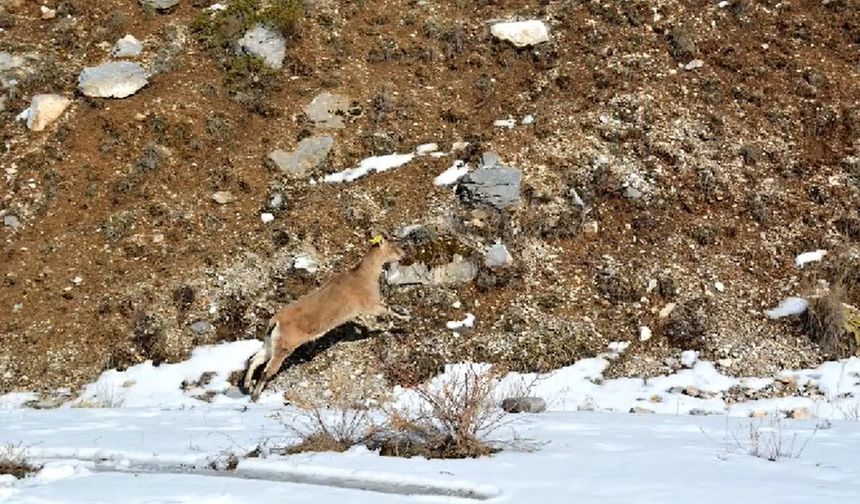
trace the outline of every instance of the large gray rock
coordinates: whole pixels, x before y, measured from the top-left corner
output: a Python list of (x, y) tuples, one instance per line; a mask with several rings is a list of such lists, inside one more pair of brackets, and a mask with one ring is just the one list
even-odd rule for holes
[(435, 267), (431, 270), (432, 279), (432, 283), (442, 285), (464, 283), (472, 281), (477, 276), (478, 270), (477, 266), (472, 262), (465, 259), (459, 255), (455, 255), (452, 262), (441, 266)]
[(241, 54), (246, 54), (260, 58), (269, 67), (277, 70), (282, 68), (283, 62), (286, 52), (286, 41), (282, 35), (269, 29), (262, 25), (257, 25), (247, 31), (241, 39), (237, 41), (236, 51)]
[(138, 63), (123, 61), (121, 62), (110, 62), (94, 67), (86, 67), (79, 76), (78, 83), (78, 88), (85, 96), (104, 98), (124, 98), (132, 95), (148, 84), (148, 79), (144, 68)]
[(501, 40), (507, 41), (518, 47), (524, 47), (538, 44), (549, 41), (549, 31), (547, 26), (543, 21), (537, 20), (526, 20), (524, 21), (500, 22), (492, 25), (491, 30), (492, 35)]
[(289, 152), (278, 149), (269, 154), (268, 159), (283, 172), (296, 176), (303, 177), (307, 175), (312, 170), (325, 161), (333, 146), (334, 142), (334, 137), (327, 135), (316, 135), (304, 139), (300, 141), (295, 150)]
[(503, 410), (509, 413), (539, 413), (545, 411), (547, 406), (544, 399), (537, 397), (511, 397), (503, 400), (501, 406)]
[(416, 263), (406, 266), (402, 266), (398, 263), (395, 263), (390, 266), (386, 275), (386, 282), (390, 285), (426, 285), (431, 283), (432, 277), (430, 271), (424, 263)]
[(140, 0), (140, 4), (145, 7), (151, 8), (160, 11), (167, 10), (179, 4), (179, 0)]
[(323, 92), (318, 95), (303, 109), (308, 118), (319, 128), (325, 128), (338, 129), (344, 127), (342, 115), (347, 112), (349, 105), (349, 101), (346, 97), (326, 92)]
[(500, 209), (508, 208), (518, 203), (522, 174), (518, 169), (504, 166), (493, 166), (480, 169), (469, 173), (462, 178), (457, 190), (458, 195), (464, 200), (471, 203), (485, 203)]

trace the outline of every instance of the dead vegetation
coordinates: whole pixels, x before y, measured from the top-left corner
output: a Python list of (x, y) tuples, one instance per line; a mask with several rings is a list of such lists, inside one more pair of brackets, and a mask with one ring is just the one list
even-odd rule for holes
[(414, 400), (405, 405), (385, 407), (376, 417), (366, 408), (346, 407), (328, 411), (313, 405), (300, 405), (304, 412), (300, 418), (291, 418), (285, 425), (300, 441), (286, 449), (287, 453), (297, 453), (307, 451), (344, 451), (354, 446), (364, 445), (384, 456), (407, 457), (420, 456), (428, 458), (474, 458), (494, 454), (506, 446), (530, 450), (535, 446), (524, 440), (505, 442), (491, 440), (490, 436), (506, 424), (506, 413), (497, 405), (496, 390), (497, 377), (494, 372), (470, 367), (442, 382), (424, 384), (412, 389)]
[(0, 475), (11, 475), (18, 479), (24, 478), (39, 471), (41, 467), (34, 464), (27, 460), (26, 447), (23, 447), (21, 443), (15, 444), (9, 443), (0, 448)]

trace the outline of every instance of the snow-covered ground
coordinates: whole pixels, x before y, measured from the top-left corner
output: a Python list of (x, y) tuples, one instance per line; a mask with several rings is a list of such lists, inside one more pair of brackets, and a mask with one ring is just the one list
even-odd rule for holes
[[(823, 399), (787, 398), (726, 405), (722, 394), (732, 386), (756, 390), (773, 383), (773, 378), (734, 379), (723, 375), (710, 363), (699, 361), (694, 353), (684, 354), (684, 369), (670, 376), (646, 380), (630, 379), (602, 380), (602, 370), (624, 346), (616, 346), (601, 358), (587, 359), (548, 375), (508, 375), (496, 386), (499, 394), (525, 389), (549, 402), (547, 413), (510, 415), (510, 422), (490, 436), (498, 440), (529, 439), (537, 451), (506, 450), (489, 458), (461, 460), (404, 459), (383, 457), (360, 446), (342, 454), (326, 453), (283, 456), (267, 453), (267, 448), (286, 445), (295, 433), (285, 425), (297, 420), (293, 408), (280, 406), (277, 394), (268, 392), (257, 405), (231, 392), (226, 377), (257, 349), (259, 342), (247, 341), (197, 349), (188, 362), (153, 367), (147, 363), (121, 372), (107, 371), (77, 400), (56, 409), (38, 410), (21, 407), (31, 394), (0, 395), (0, 445), (13, 444), (25, 449), (28, 458), (45, 466), (38, 474), (22, 480), (0, 475), (0, 503), (191, 503), (328, 502), (339, 498), (347, 502), (466, 502), (482, 499), (492, 502), (550, 502), (652, 503), (673, 502), (849, 502), (860, 496), (860, 472), (856, 455), (860, 449), (860, 421), (856, 421), (860, 392), (860, 358), (828, 363), (817, 369), (784, 373), (800, 386), (816, 385)], [(805, 407), (817, 417), (806, 421), (782, 419), (777, 411)], [(430, 383), (431, 387), (460, 374), (467, 366), (457, 364)], [(410, 390), (394, 390), (394, 401), (406, 406), (415, 398)], [(777, 444), (787, 456), (774, 462), (765, 459)], [(232, 454), (240, 457), (234, 471), (220, 471)], [(244, 459), (244, 454), (261, 445), (264, 456)], [(771, 418), (749, 419), (752, 411), (773, 412)], [(752, 439), (756, 438), (764, 458), (751, 455)], [(214, 372), (209, 381), (197, 386), (203, 372)], [(629, 414), (630, 408), (659, 414)], [(211, 404), (194, 398), (212, 395)], [(114, 406), (109, 408), (72, 407), (76, 405)]]

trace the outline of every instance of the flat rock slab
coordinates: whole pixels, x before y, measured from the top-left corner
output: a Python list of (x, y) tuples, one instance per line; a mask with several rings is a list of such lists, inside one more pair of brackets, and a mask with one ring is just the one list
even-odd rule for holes
[(21, 117), (26, 119), (26, 123), (28, 128), (33, 131), (42, 131), (52, 122), (61, 116), (62, 114), (71, 103), (71, 100), (60, 95), (54, 94), (41, 94), (33, 97), (29, 108), (21, 114)]
[(522, 173), (515, 168), (500, 166), (494, 166), (480, 169), (469, 173), (462, 179), (457, 191), (461, 199), (471, 203), (484, 203), (500, 209), (508, 208), (516, 204), (519, 199), (520, 186), (522, 179)]
[(323, 163), (329, 154), (334, 144), (334, 138), (329, 135), (315, 135), (301, 140), (295, 150), (289, 152), (279, 149), (274, 151), (269, 154), (268, 159), (279, 168), (282, 172), (301, 177), (307, 176), (309, 172)]
[(473, 280), (477, 275), (478, 269), (476, 264), (456, 254), (452, 262), (442, 265), (429, 268), (423, 263), (414, 263), (405, 267), (396, 262), (390, 266), (385, 281), (390, 285), (447, 285), (465, 283)]
[(548, 28), (544, 22), (539, 20), (530, 20), (526, 21), (502, 22), (494, 24), (491, 28), (491, 32), (493, 36), (501, 40), (507, 41), (518, 47), (523, 47), (530, 46), (549, 41), (549, 32)]
[(236, 51), (240, 54), (246, 54), (260, 58), (268, 67), (278, 70), (282, 68), (283, 62), (286, 52), (286, 42), (283, 36), (269, 29), (262, 25), (257, 25), (247, 31), (241, 39), (237, 41)]
[(113, 49), (112, 54), (114, 57), (125, 58), (139, 56), (143, 49), (143, 44), (133, 36), (129, 34), (118, 40)]
[(316, 96), (303, 110), (309, 119), (319, 128), (327, 128), (336, 129), (343, 128), (344, 124), (342, 115), (347, 112), (349, 105), (349, 99), (341, 95), (324, 92)]
[(148, 79), (144, 68), (138, 63), (123, 61), (121, 62), (110, 62), (94, 67), (86, 67), (81, 73), (78, 80), (78, 88), (85, 96), (104, 98), (124, 98), (132, 95), (148, 84)]
[(145, 7), (151, 8), (160, 11), (168, 10), (178, 5), (180, 0), (140, 0), (140, 4)]

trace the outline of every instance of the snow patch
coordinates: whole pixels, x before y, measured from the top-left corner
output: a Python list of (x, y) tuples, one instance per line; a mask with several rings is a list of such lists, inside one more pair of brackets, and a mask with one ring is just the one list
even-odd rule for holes
[(803, 314), (802, 313), (808, 308), (808, 302), (806, 299), (799, 297), (788, 297), (781, 302), (778, 306), (764, 312), (767, 317), (774, 319)]
[(353, 181), (372, 172), (380, 173), (391, 169), (399, 167), (411, 161), (415, 156), (415, 154), (394, 154), (370, 157), (361, 161), (358, 167), (327, 175), (323, 178), (325, 182), (334, 183), (348, 182)]
[(475, 316), (471, 313), (467, 313), (464, 319), (459, 321), (448, 321), (446, 324), (446, 328), (454, 330), (459, 329), (464, 327), (468, 327), (470, 328), (474, 326)]
[(795, 260), (795, 263), (798, 268), (802, 268), (806, 264), (812, 262), (820, 262), (828, 252), (825, 250), (820, 249), (814, 251), (802, 253), (797, 256)]
[(450, 185), (455, 183), (469, 171), (469, 166), (461, 160), (456, 160), (453, 165), (437, 176), (434, 180), (434, 185), (439, 186)]

